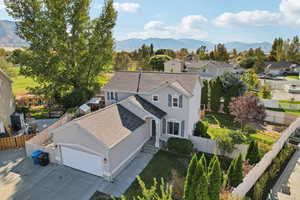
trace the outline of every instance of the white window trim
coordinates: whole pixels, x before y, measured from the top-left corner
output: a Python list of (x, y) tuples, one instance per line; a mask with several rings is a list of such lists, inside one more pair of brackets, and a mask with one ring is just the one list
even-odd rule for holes
[[(172, 99), (171, 97), (171, 107), (174, 108), (179, 108), (179, 96), (177, 95), (171, 95)], [(177, 100), (177, 106), (174, 106), (173, 101), (174, 98), (178, 99)]]
[[(155, 102), (159, 102), (159, 95), (158, 94), (154, 94), (153, 96), (152, 94), (152, 101)], [(154, 97), (157, 96), (157, 101), (154, 100)]]
[[(167, 136), (172, 137), (183, 138), (185, 138), (181, 136), (181, 122), (177, 120), (173, 119), (166, 119), (166, 131), (165, 131)], [(171, 134), (168, 133), (168, 124), (169, 122), (178, 123), (179, 125), (179, 135), (175, 135)]]

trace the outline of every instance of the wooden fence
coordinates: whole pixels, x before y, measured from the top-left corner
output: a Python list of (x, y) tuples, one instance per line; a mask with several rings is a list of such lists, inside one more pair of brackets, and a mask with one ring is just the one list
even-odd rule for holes
[(30, 135), (25, 135), (13, 137), (1, 138), (0, 141), (0, 150), (4, 150), (11, 149), (20, 148), (25, 146), (25, 142), (35, 136), (35, 134), (28, 134)]

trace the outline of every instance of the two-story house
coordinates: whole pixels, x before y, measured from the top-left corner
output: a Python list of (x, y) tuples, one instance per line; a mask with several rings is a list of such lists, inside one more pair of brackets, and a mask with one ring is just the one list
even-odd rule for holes
[(0, 133), (4, 133), (5, 131), (4, 127), (6, 126), (4, 125), (10, 125), (11, 123), (10, 116), (14, 113), (15, 109), (15, 106), (12, 91), (12, 81), (0, 68)]
[(113, 179), (135, 156), (141, 150), (145, 143), (152, 143), (156, 148), (160, 148), (162, 142), (166, 141), (171, 137), (186, 138), (187, 140), (192, 133), (195, 125), (199, 120), (201, 94), (201, 83), (198, 74), (180, 73), (140, 72), (116, 72), (110, 81), (103, 89), (105, 96), (106, 107), (105, 108), (74, 120), (57, 129), (52, 131), (54, 144), (57, 148), (57, 161), (62, 164), (103, 177), (109, 180)]

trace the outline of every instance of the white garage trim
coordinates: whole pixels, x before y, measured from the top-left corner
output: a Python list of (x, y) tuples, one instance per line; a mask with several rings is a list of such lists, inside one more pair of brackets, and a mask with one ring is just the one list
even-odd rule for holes
[(98, 156), (81, 151), (66, 147), (62, 146), (61, 145), (62, 163), (62, 164), (70, 167), (76, 169), (92, 174), (98, 176), (103, 176), (103, 157)]

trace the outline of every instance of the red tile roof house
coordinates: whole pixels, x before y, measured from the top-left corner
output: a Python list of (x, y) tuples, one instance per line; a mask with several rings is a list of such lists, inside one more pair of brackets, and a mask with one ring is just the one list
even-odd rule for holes
[(142, 148), (148, 141), (152, 141), (156, 148), (160, 148), (162, 142), (167, 141), (169, 137), (188, 138), (192, 134), (195, 124), (199, 121), (199, 117), (201, 96), (201, 82), (198, 74), (182, 73), (136, 72), (116, 72), (110, 82), (104, 87), (106, 106), (104, 109), (94, 112), (72, 121), (52, 131), (53, 137), (53, 142), (57, 148), (57, 162), (71, 167), (77, 169), (111, 180), (132, 161)]

